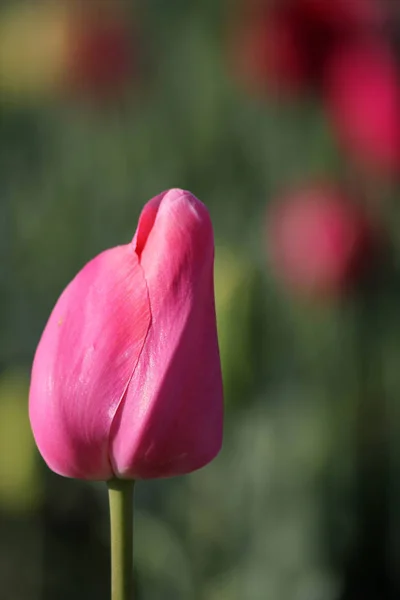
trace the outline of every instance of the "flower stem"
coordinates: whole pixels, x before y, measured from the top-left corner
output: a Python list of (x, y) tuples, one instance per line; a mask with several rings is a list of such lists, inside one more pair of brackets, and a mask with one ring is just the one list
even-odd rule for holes
[(134, 480), (113, 479), (107, 482), (109, 498), (111, 529), (111, 578), (112, 600), (133, 600), (133, 498)]

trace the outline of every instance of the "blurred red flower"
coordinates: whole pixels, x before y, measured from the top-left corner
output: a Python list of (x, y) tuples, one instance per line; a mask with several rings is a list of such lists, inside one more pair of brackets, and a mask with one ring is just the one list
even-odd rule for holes
[(74, 89), (93, 95), (108, 96), (113, 96), (126, 88), (136, 71), (135, 60), (136, 56), (133, 32), (130, 27), (126, 12), (112, 4), (89, 4), (76, 11), (71, 30), (70, 81)]
[(321, 83), (326, 60), (339, 44), (344, 41), (378, 29), (381, 25), (381, 16), (378, 3), (372, 0), (256, 0), (247, 6), (235, 33), (234, 54), (235, 68), (250, 88), (257, 91), (269, 89), (279, 92), (291, 93), (318, 88)]

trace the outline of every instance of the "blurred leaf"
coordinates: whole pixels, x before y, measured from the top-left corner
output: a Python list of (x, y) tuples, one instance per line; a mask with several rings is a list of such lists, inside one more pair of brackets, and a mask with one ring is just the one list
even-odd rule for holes
[(253, 359), (253, 345), (251, 325), (253, 304), (253, 297), (255, 290), (255, 281), (257, 274), (253, 264), (227, 247), (217, 245), (215, 264), (215, 289), (218, 333), (226, 401), (228, 406), (232, 403), (248, 403), (254, 383), (254, 377), (255, 365)]

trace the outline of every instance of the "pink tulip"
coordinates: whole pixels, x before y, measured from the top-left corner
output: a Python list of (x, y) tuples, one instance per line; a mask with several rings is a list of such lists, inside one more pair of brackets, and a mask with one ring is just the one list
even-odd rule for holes
[(222, 443), (223, 397), (214, 303), (213, 274), (214, 244), (212, 227), (207, 208), (189, 192), (175, 189), (160, 194), (147, 203), (143, 210), (132, 243), (107, 250), (96, 257), (83, 268), (62, 293), (51, 314), (38, 346), (33, 364), (29, 402), (30, 418), (35, 439), (43, 458), (52, 470), (64, 476), (105, 481), (113, 477), (141, 479), (172, 476), (187, 473), (204, 466), (218, 454)]

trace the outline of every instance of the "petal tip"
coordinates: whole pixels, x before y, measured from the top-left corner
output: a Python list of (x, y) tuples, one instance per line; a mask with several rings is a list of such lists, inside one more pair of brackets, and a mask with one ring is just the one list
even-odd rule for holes
[(167, 207), (171, 208), (175, 206), (180, 206), (180, 209), (183, 205), (188, 209), (198, 218), (203, 219), (210, 220), (209, 212), (205, 204), (201, 201), (190, 191), (179, 188), (172, 188), (166, 192), (163, 197), (162, 202), (163, 207)]

